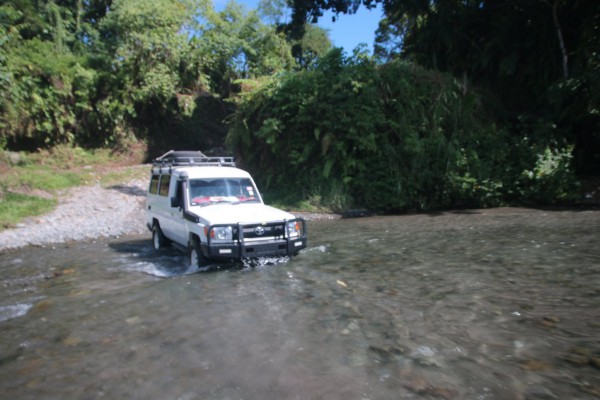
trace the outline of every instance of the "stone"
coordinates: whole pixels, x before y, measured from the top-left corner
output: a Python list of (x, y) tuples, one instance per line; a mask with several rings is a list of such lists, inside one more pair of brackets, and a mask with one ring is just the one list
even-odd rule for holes
[(546, 400), (557, 399), (558, 397), (551, 391), (547, 387), (535, 385), (528, 388), (524, 394), (525, 399), (530, 400), (540, 400), (538, 399)]
[(586, 356), (577, 354), (568, 354), (563, 357), (564, 361), (565, 361), (571, 364), (579, 366), (584, 366), (589, 364), (590, 363), (590, 359)]
[(527, 371), (548, 371), (552, 369), (552, 365), (549, 363), (544, 361), (538, 360), (529, 360), (522, 362), (520, 365), (521, 368)]

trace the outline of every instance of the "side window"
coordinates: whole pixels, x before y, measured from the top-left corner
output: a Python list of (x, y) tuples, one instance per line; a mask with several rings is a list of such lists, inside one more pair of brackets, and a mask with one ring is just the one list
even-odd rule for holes
[(171, 177), (171, 175), (162, 175), (161, 179), (160, 180), (159, 191), (159, 195), (164, 196), (168, 196)]
[(158, 194), (159, 180), (159, 175), (157, 175), (153, 174), (150, 181), (149, 192), (149, 193), (154, 194)]
[[(175, 201), (177, 205), (177, 207), (183, 207), (183, 190), (182, 181), (178, 180), (176, 183), (175, 196)], [(173, 204), (172, 202), (172, 206), (173, 208)]]

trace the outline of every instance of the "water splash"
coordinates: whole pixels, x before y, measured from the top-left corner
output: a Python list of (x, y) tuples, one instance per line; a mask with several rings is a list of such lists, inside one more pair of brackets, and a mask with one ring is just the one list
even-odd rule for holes
[(304, 250), (302, 251), (305, 252), (315, 252), (327, 253), (328, 249), (331, 246), (328, 244), (324, 244), (326, 245), (320, 245), (315, 247), (311, 247)]
[(138, 262), (130, 265), (127, 269), (134, 272), (140, 272), (149, 275), (157, 277), (164, 278), (179, 275), (159, 264), (152, 262)]
[(16, 305), (0, 306), (0, 322), (3, 322), (12, 319), (20, 317), (24, 315), (32, 308), (32, 304), (14, 304)]
[(244, 269), (259, 268), (263, 268), (268, 266), (272, 266), (289, 262), (290, 258), (286, 256), (281, 257), (266, 257), (250, 258), (246, 258), (242, 259), (242, 264)]

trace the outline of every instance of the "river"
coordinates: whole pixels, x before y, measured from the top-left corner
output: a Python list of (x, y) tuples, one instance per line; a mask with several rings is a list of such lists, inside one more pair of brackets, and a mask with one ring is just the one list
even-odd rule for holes
[(5, 251), (0, 256), (0, 392), (8, 399), (403, 399), (600, 399), (600, 211), (552, 211), (508, 208), (500, 209), (308, 222), (309, 247), (292, 260), (260, 260), (252, 265), (226, 266), (198, 272), (184, 270), (182, 255), (173, 250), (153, 251), (149, 235)]

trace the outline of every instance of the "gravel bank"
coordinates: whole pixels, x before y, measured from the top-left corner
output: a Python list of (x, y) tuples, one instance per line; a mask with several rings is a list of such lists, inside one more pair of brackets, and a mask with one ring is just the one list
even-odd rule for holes
[[(45, 215), (29, 218), (18, 224), (16, 228), (0, 232), (0, 251), (29, 245), (38, 246), (44, 246), (72, 241), (91, 240), (103, 237), (117, 237), (123, 235), (149, 233), (145, 223), (145, 214), (144, 210), (145, 196), (148, 182), (145, 178), (106, 188), (99, 185), (72, 188), (59, 197), (59, 205), (55, 210)], [(337, 219), (337, 215), (309, 213), (294, 213), (308, 220), (327, 219)]]
[(136, 180), (124, 184), (105, 188), (98, 185), (72, 188), (60, 196), (58, 207), (53, 211), (45, 215), (29, 218), (18, 224), (16, 228), (0, 232), (0, 250), (22, 247), (27, 245), (42, 246), (72, 241), (95, 239), (99, 237), (114, 237), (126, 234), (134, 234), (148, 232), (145, 223), (144, 209), (145, 193), (147, 186), (147, 180)]

